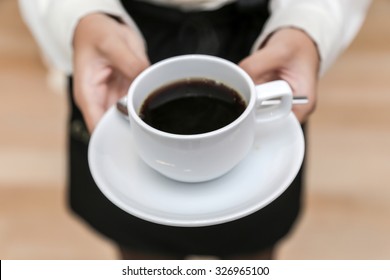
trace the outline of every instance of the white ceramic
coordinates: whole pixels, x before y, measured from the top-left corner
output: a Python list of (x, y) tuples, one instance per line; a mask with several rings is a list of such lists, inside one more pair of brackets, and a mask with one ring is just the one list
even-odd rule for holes
[(272, 123), (265, 123), (262, 128), (256, 131), (256, 138), (262, 140), (254, 143), (245, 159), (229, 173), (217, 179), (201, 183), (185, 183), (171, 180), (147, 166), (137, 155), (132, 130), (127, 121), (114, 109), (110, 109), (96, 127), (89, 145), (89, 164), (92, 175), (96, 183), (104, 195), (121, 209), (137, 217), (159, 224), (188, 227), (195, 226), (204, 226), (222, 223), (237, 219), (252, 213), (264, 207), (280, 195), (290, 184), (295, 177), (301, 165), (304, 154), (304, 139), (300, 125), (292, 113), (288, 117)]
[[(134, 141), (139, 156), (152, 168), (172, 179), (185, 182), (200, 182), (214, 179), (228, 172), (246, 156), (253, 144), (255, 127), (264, 122), (269, 122), (285, 117), (290, 113), (292, 104), (292, 92), (290, 86), (284, 81), (278, 81), (256, 86), (246, 72), (235, 64), (217, 57), (202, 55), (185, 55), (167, 59), (151, 66), (137, 77), (129, 88), (128, 95), (128, 108)], [(144, 101), (153, 91), (162, 86), (176, 81), (190, 78), (206, 78), (220, 82), (234, 89), (241, 94), (248, 106), (239, 118), (225, 127), (211, 132), (193, 135), (180, 135), (163, 132), (148, 125), (139, 117), (139, 111)], [(262, 101), (275, 98), (281, 99), (281, 104), (272, 106), (261, 106)]]

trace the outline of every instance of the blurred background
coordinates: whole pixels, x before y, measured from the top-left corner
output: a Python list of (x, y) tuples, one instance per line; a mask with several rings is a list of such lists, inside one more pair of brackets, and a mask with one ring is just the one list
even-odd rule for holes
[[(293, 233), (281, 245), (278, 252), (279, 259), (390, 259), (390, 34), (390, 0), (374, 0), (364, 26), (353, 43), (321, 81), (318, 107), (309, 124), (307, 184), (304, 211)], [(64, 89), (58, 76), (50, 74), (42, 62), (35, 42), (20, 18), (16, 0), (0, 0), (0, 259), (116, 259), (117, 255), (112, 243), (89, 229), (70, 213), (66, 206), (66, 157), (65, 124), (68, 113)]]

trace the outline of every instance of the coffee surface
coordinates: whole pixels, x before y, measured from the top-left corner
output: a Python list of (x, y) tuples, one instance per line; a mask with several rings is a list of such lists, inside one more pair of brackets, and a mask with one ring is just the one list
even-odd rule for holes
[(175, 82), (160, 88), (150, 94), (143, 104), (140, 111), (140, 116), (143, 121), (153, 127), (159, 130), (170, 133), (184, 135), (200, 134), (213, 131), (228, 125), (240, 116), (246, 108), (246, 103), (237, 91), (221, 83), (207, 79), (189, 79)]

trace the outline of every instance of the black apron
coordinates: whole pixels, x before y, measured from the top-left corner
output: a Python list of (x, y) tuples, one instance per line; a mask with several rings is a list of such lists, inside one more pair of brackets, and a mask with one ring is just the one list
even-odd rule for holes
[[(69, 127), (69, 201), (71, 209), (93, 228), (119, 245), (130, 250), (142, 250), (148, 253), (179, 255), (199, 254), (220, 256), (253, 253), (274, 246), (278, 241), (289, 233), (297, 218), (301, 207), (301, 190), (303, 175), (301, 170), (292, 184), (281, 196), (264, 208), (244, 218), (219, 225), (200, 227), (177, 227), (161, 225), (142, 220), (123, 211), (110, 202), (100, 191), (91, 177), (87, 160), (88, 135), (81, 113), (75, 105), (72, 96), (72, 77), (69, 81), (71, 112)], [(186, 12), (136, 1), (128, 1), (123, 0), (122, 4), (137, 24), (146, 40), (149, 57), (152, 63), (176, 55), (197, 53), (218, 56), (237, 63), (248, 55), (255, 40), (259, 35), (268, 16), (267, 1), (251, 0), (230, 4), (214, 11)]]

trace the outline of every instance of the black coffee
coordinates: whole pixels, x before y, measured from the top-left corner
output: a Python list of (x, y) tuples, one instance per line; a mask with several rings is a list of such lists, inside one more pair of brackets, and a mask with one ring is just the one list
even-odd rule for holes
[(152, 127), (165, 132), (184, 135), (199, 134), (216, 130), (225, 126), (232, 122), (239, 117), (246, 108), (246, 104), (242, 97), (234, 90), (227, 86), (212, 80), (204, 79), (190, 79), (178, 81), (162, 87), (150, 94), (142, 106), (140, 112), (141, 119)]

